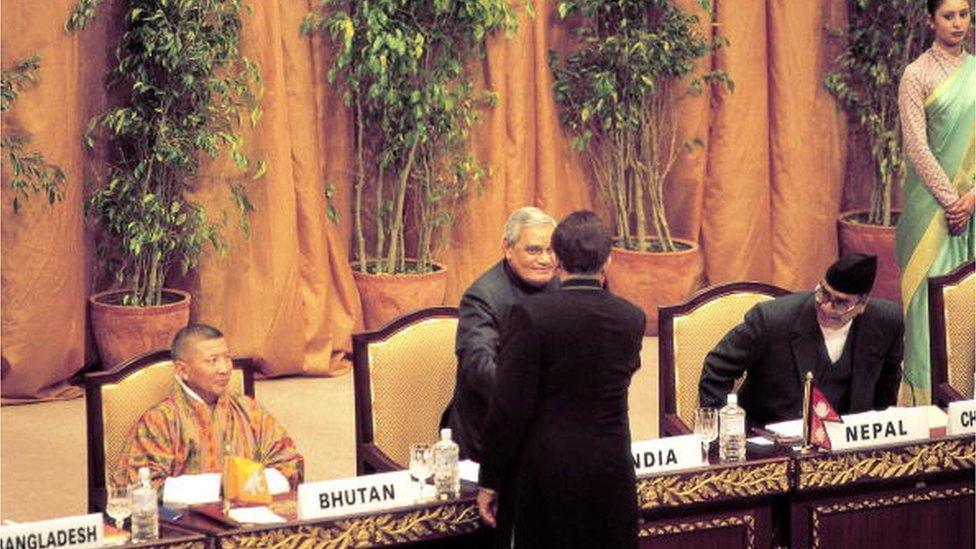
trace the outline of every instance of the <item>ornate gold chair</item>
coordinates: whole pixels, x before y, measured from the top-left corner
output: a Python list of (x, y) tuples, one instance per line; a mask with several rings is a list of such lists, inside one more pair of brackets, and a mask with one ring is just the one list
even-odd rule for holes
[[(659, 308), (659, 342), (660, 432), (662, 437), (690, 433), (698, 405), (698, 387), (705, 356), (725, 335), (728, 331), (742, 321), (746, 312), (755, 304), (789, 293), (784, 288), (757, 282), (735, 282), (705, 288), (681, 304)], [(743, 381), (741, 377), (736, 387)]]
[[(87, 434), (88, 438), (88, 493), (89, 511), (94, 512), (102, 509), (105, 499), (106, 481), (126, 443), (131, 429), (142, 413), (169, 395), (175, 382), (175, 373), (170, 351), (164, 350), (149, 353), (126, 362), (107, 372), (89, 373), (85, 377)], [(230, 391), (254, 397), (254, 366), (251, 359), (234, 359), (234, 369), (230, 383)]]
[(452, 397), (456, 374), (455, 336), (458, 322), (456, 307), (435, 307), (417, 311), (400, 317), (375, 331), (353, 334), (353, 349), (356, 417), (357, 459), (358, 475), (405, 468), (409, 462), (409, 447), (411, 443), (436, 441), (440, 415)]
[(976, 286), (975, 263), (971, 260), (946, 275), (928, 278), (928, 290), (930, 339), (931, 385), (933, 402), (945, 407), (949, 402), (974, 397), (974, 367), (974, 290)]

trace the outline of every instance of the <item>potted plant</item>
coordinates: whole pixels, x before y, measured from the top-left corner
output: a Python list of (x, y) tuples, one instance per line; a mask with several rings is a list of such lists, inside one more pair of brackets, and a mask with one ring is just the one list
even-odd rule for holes
[[(724, 71), (711, 71), (695, 75), (695, 63), (721, 45), (721, 40), (702, 35), (698, 16), (686, 13), (669, 0), (565, 0), (555, 6), (560, 19), (571, 20), (575, 49), (562, 61), (554, 53), (551, 64), (555, 79), (554, 90), (564, 126), (573, 134), (573, 145), (584, 154), (599, 192), (610, 208), (616, 239), (607, 276), (612, 290), (642, 307), (647, 316), (646, 334), (656, 334), (658, 305), (677, 302), (693, 292), (700, 262), (697, 243), (672, 237), (664, 204), (664, 187), (666, 178), (682, 150), (701, 141), (679, 142), (674, 107), (684, 96), (701, 93), (712, 82), (731, 89), (732, 82)], [(710, 11), (707, 2), (699, 2), (703, 9)]]
[(466, 194), (478, 188), (486, 174), (486, 167), (474, 160), (466, 145), (479, 106), (492, 104), (493, 94), (475, 92), (464, 68), (472, 56), (483, 54), (486, 38), (500, 30), (512, 31), (515, 27), (515, 17), (505, 0), (466, 0), (419, 2), (411, 0), (322, 0), (303, 22), (304, 32), (326, 31), (337, 49), (327, 76), (330, 82), (338, 81), (353, 118), (354, 141), (352, 266), (362, 301), (366, 328), (374, 328), (407, 311), (442, 303), (446, 286), (446, 270), (434, 261), (434, 255), (452, 221), (454, 207)]
[[(25, 150), (30, 140), (29, 136), (5, 119), (0, 137), (0, 147), (4, 155), (4, 164), (8, 166), (10, 171), (9, 187), (13, 194), (11, 204), (14, 212), (19, 213), (23, 201), (36, 194), (43, 194), (51, 205), (64, 199), (65, 174), (59, 166), (46, 161), (41, 151)], [(10, 69), (0, 71), (0, 112), (7, 112), (24, 89), (37, 81), (37, 73), (40, 69), (40, 56), (33, 56), (19, 61)]]
[[(122, 36), (107, 80), (119, 103), (91, 119), (85, 141), (88, 146), (103, 145), (107, 165), (97, 173), (98, 181), (86, 202), (86, 214), (95, 226), (96, 253), (102, 268), (114, 280), (113, 289), (90, 296), (92, 326), (104, 369), (145, 351), (167, 347), (173, 334), (189, 320), (189, 293), (164, 287), (168, 276), (176, 267), (184, 272), (196, 266), (205, 248), (226, 249), (221, 231), (226, 222), (219, 216), (213, 217), (188, 194), (208, 180), (199, 176), (203, 154), (214, 159), (225, 148), (238, 168), (257, 178), (264, 172), (263, 162), (250, 162), (242, 150), (242, 138), (236, 132), (243, 114), (255, 125), (259, 117), (258, 98), (253, 90), (260, 77), (256, 65), (241, 53), (240, 0), (184, 0), (177, 2), (130, 0), (124, 4)], [(244, 231), (248, 232), (247, 213), (252, 210), (242, 180), (229, 183)], [(81, 1), (66, 26), (71, 30), (82, 28), (94, 14), (92, 0)]]
[(905, 174), (905, 159), (903, 155), (898, 107), (898, 84), (905, 67), (927, 48), (925, 3), (914, 0), (858, 0), (849, 4), (847, 32), (833, 32), (834, 36), (846, 39), (843, 49), (835, 59), (836, 70), (826, 75), (823, 84), (845, 110), (854, 129), (850, 137), (858, 143), (865, 143), (866, 155), (852, 156), (851, 163), (867, 157), (873, 175), (869, 207), (841, 213), (837, 222), (840, 253), (862, 252), (877, 255), (879, 260), (877, 283), (871, 294), (900, 302), (900, 273), (894, 253), (894, 230), (899, 212), (893, 209), (893, 186), (902, 184)]

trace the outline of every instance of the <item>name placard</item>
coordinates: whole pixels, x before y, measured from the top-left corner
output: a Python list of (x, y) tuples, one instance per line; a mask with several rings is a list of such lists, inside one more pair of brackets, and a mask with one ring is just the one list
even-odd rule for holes
[(946, 431), (948, 435), (956, 435), (976, 432), (976, 400), (964, 400), (949, 403), (947, 412), (948, 418)]
[(842, 416), (843, 423), (829, 422), (824, 423), (834, 450), (844, 450), (929, 439), (928, 413), (925, 407), (914, 408), (893, 408), (883, 411), (875, 411)]
[(700, 435), (693, 434), (640, 441), (632, 443), (632, 454), (635, 470), (638, 475), (699, 467), (705, 465)]
[(298, 517), (303, 520), (331, 517), (368, 512), (405, 506), (412, 504), (417, 495), (416, 486), (411, 482), (408, 470), (302, 484), (298, 486)]
[(65, 548), (79, 549), (100, 547), (103, 541), (104, 533), (103, 517), (99, 512), (92, 514), (4, 526), (0, 526), (0, 549), (15, 549), (19, 548), (42, 549)]

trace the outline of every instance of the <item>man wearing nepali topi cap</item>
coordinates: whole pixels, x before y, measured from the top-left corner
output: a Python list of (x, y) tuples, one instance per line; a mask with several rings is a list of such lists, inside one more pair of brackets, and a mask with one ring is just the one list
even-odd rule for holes
[(739, 406), (744, 407), (749, 425), (763, 425), (773, 422), (802, 417), (803, 378), (812, 371), (814, 382), (840, 414), (887, 408), (895, 403), (900, 381), (904, 326), (900, 308), (892, 301), (868, 298), (877, 271), (877, 261), (874, 255), (847, 254), (831, 265), (814, 290), (795, 293), (758, 304), (748, 311), (743, 322), (731, 330), (706, 357), (699, 385), (699, 402), (701, 407), (722, 407), (737, 378), (747, 372), (747, 377), (738, 393)]

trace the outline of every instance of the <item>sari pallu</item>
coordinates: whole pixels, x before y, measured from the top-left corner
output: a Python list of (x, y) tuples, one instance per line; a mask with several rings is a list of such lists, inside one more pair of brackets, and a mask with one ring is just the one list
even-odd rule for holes
[[(971, 218), (964, 232), (957, 236), (949, 235), (943, 208), (924, 185), (915, 169), (909, 164), (906, 175), (904, 208), (896, 229), (896, 253), (901, 271), (901, 294), (906, 323), (904, 364), (906, 381), (911, 387), (914, 404), (928, 404), (931, 400), (927, 277), (943, 275), (974, 257), (974, 222)], [(968, 54), (961, 67), (939, 84), (925, 100), (925, 113), (929, 148), (961, 196), (973, 189), (976, 143), (976, 58)]]

